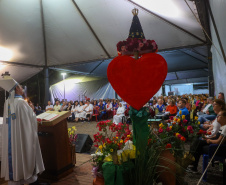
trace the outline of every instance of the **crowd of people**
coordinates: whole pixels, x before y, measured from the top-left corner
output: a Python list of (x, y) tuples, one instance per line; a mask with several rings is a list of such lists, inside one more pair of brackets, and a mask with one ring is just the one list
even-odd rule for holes
[[(191, 145), (191, 152), (195, 157), (195, 161), (189, 169), (190, 172), (197, 172), (197, 168), (200, 156), (205, 153), (208, 153), (208, 148), (211, 143), (219, 144), (219, 143), (223, 136), (226, 136), (226, 115), (225, 98), (223, 93), (219, 93), (217, 97), (210, 97), (207, 95), (187, 95), (187, 94), (180, 96), (164, 96), (154, 97), (143, 107), (147, 107), (150, 113), (150, 117), (153, 117), (161, 113), (167, 113), (168, 117), (175, 116), (184, 115), (188, 122), (196, 116), (198, 116), (198, 120), (200, 123), (200, 129), (204, 130), (211, 134), (205, 136), (205, 138), (200, 138)], [(71, 115), (67, 120), (76, 122), (81, 121), (90, 121), (93, 115), (97, 116), (97, 120), (106, 119), (113, 119), (113, 123), (117, 124), (123, 121), (123, 117), (129, 118), (129, 110), (130, 105), (122, 100), (112, 99), (107, 99), (91, 100), (87, 99), (82, 101), (72, 101), (68, 102), (62, 101), (61, 102), (57, 100), (53, 106), (49, 100), (47, 107), (46, 105), (45, 111), (70, 111)], [(37, 105), (33, 106), (33, 110), (38, 114), (42, 112), (41, 107)], [(221, 148), (220, 153), (226, 153), (226, 146)]]

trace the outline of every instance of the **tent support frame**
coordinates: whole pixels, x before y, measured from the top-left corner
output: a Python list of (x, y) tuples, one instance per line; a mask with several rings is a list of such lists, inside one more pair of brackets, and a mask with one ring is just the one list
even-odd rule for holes
[(108, 57), (109, 58), (111, 58), (110, 54), (108, 52), (102, 43), (94, 30), (88, 21), (79, 7), (75, 1), (76, 0), (72, 0), (72, 2), (76, 8), (79, 12), (82, 17), (86, 23), (88, 27), (98, 42), (101, 47), (104, 51), (105, 53)]

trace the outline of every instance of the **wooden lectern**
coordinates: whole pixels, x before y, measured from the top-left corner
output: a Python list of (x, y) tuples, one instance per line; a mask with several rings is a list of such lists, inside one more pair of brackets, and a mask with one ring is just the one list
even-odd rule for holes
[(71, 148), (69, 145), (69, 139), (68, 135), (67, 122), (66, 118), (70, 116), (71, 113), (68, 111), (56, 112), (58, 111), (47, 111), (47, 113), (57, 114), (58, 116), (54, 118), (49, 121), (42, 121), (42, 123), (39, 123), (38, 128), (38, 132), (40, 145), (44, 164), (45, 168), (45, 171), (41, 174), (40, 178), (44, 179), (53, 180), (58, 180), (63, 177), (64, 177), (73, 171), (73, 167), (71, 153)]

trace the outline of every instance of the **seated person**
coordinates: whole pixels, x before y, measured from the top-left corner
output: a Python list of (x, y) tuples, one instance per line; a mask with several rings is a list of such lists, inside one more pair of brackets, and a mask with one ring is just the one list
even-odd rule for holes
[(111, 104), (110, 100), (108, 100), (106, 106), (106, 110), (108, 118), (111, 118), (113, 114), (112, 109), (113, 111), (112, 102)]
[[(225, 109), (225, 102), (223, 100), (217, 99), (215, 100), (214, 101), (213, 105), (213, 109), (216, 115), (217, 114), (220, 112), (220, 111)], [(216, 118), (212, 123), (209, 121), (204, 122), (204, 123), (203, 125), (200, 120), (200, 124), (200, 128), (207, 130), (208, 129), (213, 129), (214, 126), (214, 128), (218, 125), (219, 128), (219, 124), (216, 124)], [(204, 119), (203, 116), (202, 119)]]
[(84, 101), (80, 101), (79, 104), (80, 105), (77, 109), (77, 112), (75, 116), (76, 121), (80, 120), (83, 121), (85, 120), (86, 116), (86, 112), (84, 111), (85, 107), (84, 103), (82, 102)]
[(210, 97), (207, 99), (208, 103), (204, 109), (201, 111), (205, 114), (199, 115), (198, 122), (199, 120), (201, 125), (202, 124), (207, 121), (211, 121), (215, 119), (217, 114), (214, 112), (213, 107), (214, 99), (211, 97)]
[[(177, 116), (180, 116), (185, 115), (185, 119), (189, 121), (190, 119), (190, 115), (188, 109), (184, 106), (186, 106), (186, 101), (184, 99), (180, 99), (177, 104), (177, 106), (179, 110), (177, 114)], [(181, 115), (180, 113), (181, 110)]]
[(186, 106), (185, 106), (188, 110), (189, 111), (190, 111), (192, 106), (189, 102), (188, 98), (186, 97), (182, 98), (186, 101)]
[[(70, 111), (70, 113), (73, 108), (73, 105), (72, 107), (71, 102), (69, 102), (67, 107), (66, 111)], [(72, 121), (73, 117), (72, 119), (72, 113), (68, 118), (69, 121)]]
[(64, 101), (60, 109), (60, 111), (66, 111), (67, 110), (67, 106), (65, 101)]
[(224, 97), (224, 93), (222, 92), (221, 91), (218, 95), (218, 99), (220, 99), (224, 101), (225, 101)]
[(106, 111), (105, 104), (104, 106), (102, 99), (99, 103), (99, 110), (98, 108), (99, 113), (98, 120), (100, 121), (102, 118), (105, 113), (106, 115)]
[(78, 121), (78, 114), (77, 116), (77, 120), (75, 120), (75, 116), (78, 112), (78, 108), (80, 107), (78, 101), (76, 101), (74, 102), (74, 106), (71, 110), (72, 116), (72, 121), (75, 121), (73, 120)]
[[(195, 162), (194, 160), (193, 165), (190, 169), (191, 172), (197, 172), (197, 169), (200, 157), (203, 154), (208, 154), (209, 150), (209, 145), (212, 144), (220, 144), (221, 140), (226, 136), (226, 112), (225, 110), (219, 112), (217, 118), (217, 122), (219, 122), (221, 126), (217, 131), (216, 135), (210, 139), (198, 139), (191, 145), (190, 152), (195, 158)], [(223, 155), (225, 156), (226, 151), (226, 147), (222, 147), (217, 153), (217, 155)], [(225, 137), (223, 142), (224, 144), (226, 140)]]
[(116, 115), (114, 115), (113, 120), (113, 124), (114, 122), (117, 126), (117, 124), (122, 122), (122, 117), (126, 115), (124, 114), (125, 112), (125, 108), (123, 107), (121, 102), (120, 101), (119, 106), (117, 110)]
[(61, 107), (61, 105), (60, 105), (58, 100), (57, 99), (55, 106), (54, 107), (54, 111), (60, 111)]
[(129, 116), (130, 105), (127, 103), (125, 107), (125, 116)]
[(53, 105), (52, 106), (50, 101), (48, 101), (48, 105), (47, 105), (45, 110), (47, 111), (51, 111), (54, 110)]
[(172, 99), (170, 99), (169, 102), (169, 104), (166, 109), (167, 112), (170, 112), (169, 116), (175, 116), (177, 113), (177, 106), (175, 105), (175, 101)]
[(38, 102), (35, 107), (34, 106), (36, 115), (38, 115), (44, 112), (41, 110), (41, 106), (39, 106)]
[(158, 108), (158, 110), (160, 113), (165, 111), (165, 107), (163, 103), (163, 100), (159, 98), (158, 100), (158, 104), (157, 104), (156, 108)]
[(87, 100), (86, 102), (87, 104), (84, 110), (86, 113), (85, 117), (88, 119), (89, 122), (91, 118), (93, 113), (93, 106), (90, 102), (90, 100)]

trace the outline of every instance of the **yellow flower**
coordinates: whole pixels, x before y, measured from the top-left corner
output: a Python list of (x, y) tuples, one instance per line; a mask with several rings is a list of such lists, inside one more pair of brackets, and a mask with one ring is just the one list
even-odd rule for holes
[(182, 113), (181, 109), (179, 112), (180, 116)]
[(181, 120), (179, 119), (177, 121), (179, 124)]
[(179, 134), (180, 133), (176, 133), (176, 138)]
[(104, 147), (107, 145), (104, 143), (103, 146)]
[(182, 115), (182, 120), (186, 119), (185, 118), (185, 115)]
[(127, 135), (128, 138), (130, 138), (130, 135)]
[(75, 126), (72, 127), (72, 128), (75, 132), (77, 130)]
[(71, 128), (68, 128), (68, 131), (71, 131)]
[(162, 122), (160, 125), (159, 123), (159, 127), (162, 128), (164, 126)]
[(198, 125), (200, 125), (200, 121), (198, 121)]
[(110, 152), (113, 152), (113, 149), (110, 149)]
[(120, 140), (120, 143), (123, 143), (123, 140)]
[(115, 138), (118, 139), (118, 137)]
[(150, 127), (150, 125), (147, 126)]
[(168, 128), (172, 129), (172, 126), (171, 126)]
[(72, 129), (71, 134), (74, 134), (74, 131)]
[(174, 120), (175, 121), (178, 119), (175, 117)]
[(199, 117), (195, 116), (195, 120), (198, 120), (198, 118)]
[(99, 149), (101, 149), (102, 151), (103, 146), (101, 145), (100, 144)]

